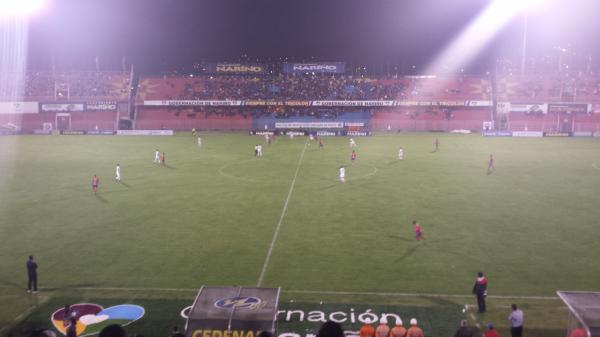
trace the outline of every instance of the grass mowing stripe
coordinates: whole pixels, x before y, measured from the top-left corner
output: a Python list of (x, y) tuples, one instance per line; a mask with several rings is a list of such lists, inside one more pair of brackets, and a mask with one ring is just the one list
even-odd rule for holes
[(257, 282), (257, 287), (260, 287), (262, 284), (272, 253), (283, 219), (287, 210), (288, 204), (292, 194), (299, 171), (306, 149), (307, 148), (308, 140), (306, 140), (296, 168), (295, 174), (290, 186), (289, 192), (285, 201), (283, 209), (271, 241), (266, 258), (261, 271), (259, 278)]

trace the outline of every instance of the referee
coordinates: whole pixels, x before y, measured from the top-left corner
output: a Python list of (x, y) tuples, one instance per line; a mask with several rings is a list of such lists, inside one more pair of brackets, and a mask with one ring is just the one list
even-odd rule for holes
[(37, 285), (37, 270), (38, 266), (36, 262), (34, 260), (32, 255), (30, 255), (26, 265), (28, 277), (28, 288), (27, 292), (31, 292), (36, 293), (38, 292)]

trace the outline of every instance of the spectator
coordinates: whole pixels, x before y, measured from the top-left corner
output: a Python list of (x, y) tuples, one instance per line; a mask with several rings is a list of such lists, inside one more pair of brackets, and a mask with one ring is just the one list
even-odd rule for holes
[(360, 332), (360, 337), (375, 337), (375, 329), (371, 325), (372, 321), (370, 319), (366, 319), (365, 322), (365, 324), (361, 327)]
[(317, 333), (316, 337), (344, 337), (345, 335), (343, 330), (340, 324), (332, 321), (327, 321), (320, 327), (318, 332)]
[(387, 326), (388, 322), (386, 317), (382, 317), (380, 320), (380, 324), (379, 325), (376, 329), (375, 336), (378, 337), (389, 337), (390, 329), (388, 325)]
[(487, 280), (482, 272), (478, 272), (477, 278), (473, 287), (472, 293), (476, 295), (478, 307), (478, 313), (482, 313), (486, 311), (485, 297), (487, 296), (487, 284), (488, 284)]
[(460, 323), (460, 327), (459, 328), (454, 335), (454, 337), (473, 337), (474, 333), (471, 327), (469, 327), (467, 320), (462, 319)]
[(406, 337), (424, 337), (424, 334), (422, 329), (418, 326), (418, 322), (416, 318), (412, 318), (410, 321), (410, 326), (408, 330), (407, 329)]
[(390, 337), (405, 337), (407, 332), (406, 328), (403, 327), (403, 322), (400, 318), (396, 321), (396, 325), (392, 328), (390, 333)]
[(522, 310), (518, 309), (517, 305), (512, 303), (511, 307), (512, 311), (508, 318), (510, 322), (511, 326), (511, 336), (514, 337), (522, 337), (523, 326), (523, 322), (524, 316)]
[(494, 324), (489, 323), (488, 325), (487, 323), (487, 329), (484, 335), (484, 337), (500, 337), (499, 333), (497, 331), (493, 325)]

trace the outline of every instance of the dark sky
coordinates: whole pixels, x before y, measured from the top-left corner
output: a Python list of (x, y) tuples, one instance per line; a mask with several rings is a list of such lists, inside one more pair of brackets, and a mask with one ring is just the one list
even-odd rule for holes
[[(237, 60), (243, 55), (264, 60), (276, 60), (282, 56), (295, 60), (315, 60), (345, 61), (355, 64), (399, 64), (424, 66), (438, 53), (492, 0), (211, 0), (49, 0), (46, 10), (31, 19), (29, 35), (29, 63), (31, 68), (49, 69), (54, 56), (57, 68), (90, 69), (94, 68), (94, 57), (98, 55), (103, 69), (120, 69), (122, 55), (142, 69), (172, 68), (191, 64), (199, 60), (226, 61)], [(531, 13), (529, 17), (529, 53), (552, 53), (552, 46), (564, 46), (581, 53), (598, 54), (600, 25), (596, 17), (600, 10), (600, 0), (551, 0), (546, 7)], [(519, 56), (523, 21), (520, 17), (511, 22), (489, 45), (472, 67), (477, 68), (502, 55)]]

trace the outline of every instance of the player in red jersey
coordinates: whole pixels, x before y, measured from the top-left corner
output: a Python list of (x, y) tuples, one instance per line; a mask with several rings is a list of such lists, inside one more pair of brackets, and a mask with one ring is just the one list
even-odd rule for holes
[(319, 148), (323, 148), (324, 146), (324, 144), (322, 138), (319, 137)]
[(94, 195), (97, 191), (97, 190), (99, 183), (99, 178), (94, 174), (92, 178), (92, 188)]
[(162, 165), (166, 165), (165, 160), (165, 154), (163, 151), (160, 157), (160, 161)]
[(351, 158), (352, 164), (353, 166), (354, 164), (357, 156), (355, 150), (352, 150)]
[(495, 171), (494, 162), (495, 161), (493, 156), (491, 153), (489, 159), (488, 163), (487, 174), (488, 175), (489, 175)]
[(419, 223), (418, 224), (416, 220), (413, 220), (413, 224), (415, 232), (415, 237), (417, 241), (423, 240), (424, 238), (422, 229)]

